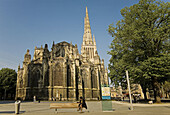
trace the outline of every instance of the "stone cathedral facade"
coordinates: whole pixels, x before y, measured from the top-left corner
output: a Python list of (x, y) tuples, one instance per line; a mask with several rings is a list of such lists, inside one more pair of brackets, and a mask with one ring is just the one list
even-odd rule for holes
[(101, 60), (97, 52), (95, 37), (92, 38), (91, 30), (88, 13), (86, 6), (86, 16), (84, 20), (84, 31), (83, 40), (81, 48), (81, 54), (79, 54), (78, 49), (76, 44), (68, 43), (64, 41), (56, 44), (55, 45), (54, 41), (50, 52), (46, 43), (44, 47), (43, 46), (39, 47), (35, 47), (34, 55), (31, 61), (31, 56), (28, 49), (24, 57), (23, 67), (18, 66), (17, 84), (16, 91), (16, 98), (21, 98), (24, 100), (32, 100), (35, 95), (39, 99), (47, 100), (51, 100), (54, 98), (57, 100), (78, 100), (81, 95), (87, 100), (101, 100), (101, 85), (108, 85), (108, 72), (104, 65), (104, 59)]

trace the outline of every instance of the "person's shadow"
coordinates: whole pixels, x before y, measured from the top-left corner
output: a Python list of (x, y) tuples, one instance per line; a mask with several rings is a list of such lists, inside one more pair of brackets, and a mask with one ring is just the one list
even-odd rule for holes
[(0, 104), (6, 104), (11, 103), (15, 103), (15, 101), (0, 101)]
[[(12, 114), (16, 112), (14, 111), (0, 111), (0, 114), (10, 114), (11, 113)], [(25, 111), (21, 111), (18, 113), (25, 113)]]

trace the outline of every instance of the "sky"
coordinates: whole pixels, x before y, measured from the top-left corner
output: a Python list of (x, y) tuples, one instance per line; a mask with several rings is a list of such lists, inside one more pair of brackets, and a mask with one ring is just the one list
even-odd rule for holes
[[(139, 2), (139, 0), (0, 0), (0, 69), (6, 67), (17, 70), (19, 63), (22, 67), (22, 65), (26, 51), (29, 49), (32, 57), (33, 57), (34, 51), (35, 46), (40, 47), (43, 45), (48, 44), (48, 48), (51, 52), (52, 42), (58, 43), (64, 41), (68, 42), (68, 43), (72, 42), (73, 45), (77, 44), (79, 52), (80, 54), (81, 49), (81, 45), (83, 40), (84, 24), (84, 20), (86, 8), (87, 5), (90, 22), (92, 32), (95, 36), (97, 47), (98, 53), (101, 59), (105, 59), (105, 67), (107, 67), (109, 63), (109, 60), (111, 56), (106, 53), (110, 51), (109, 46), (114, 38), (107, 31), (109, 25), (113, 23), (116, 24), (122, 17), (120, 13), (121, 8), (128, 7)], [(166, 2), (169, 0), (162, 0)]]

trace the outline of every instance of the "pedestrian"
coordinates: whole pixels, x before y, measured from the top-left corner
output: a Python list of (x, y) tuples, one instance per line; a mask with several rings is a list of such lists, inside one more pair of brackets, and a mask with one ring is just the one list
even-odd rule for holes
[(59, 99), (61, 102), (62, 98), (62, 94), (60, 94), (60, 99)]
[(34, 102), (36, 102), (36, 96), (34, 96), (33, 99)]
[(38, 103), (40, 103), (40, 99), (39, 98)]
[(133, 93), (134, 103), (136, 103), (136, 98), (134, 94)]
[(125, 98), (123, 95), (123, 100), (124, 102), (124, 98)]
[(87, 109), (87, 106), (84, 98), (80, 97), (80, 101), (77, 103), (79, 103), (77, 112), (78, 111), (81, 110), (82, 113), (82, 109), (83, 107)]

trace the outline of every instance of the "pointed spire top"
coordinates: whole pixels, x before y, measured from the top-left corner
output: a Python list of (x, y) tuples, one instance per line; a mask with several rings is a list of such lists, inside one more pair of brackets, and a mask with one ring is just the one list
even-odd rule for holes
[(20, 70), (20, 65), (19, 63), (18, 70)]
[(86, 18), (88, 15), (88, 10), (86, 5)]
[(27, 49), (27, 53), (25, 54), (29, 54), (29, 49)]
[(86, 5), (86, 18), (89, 18), (88, 14), (88, 10)]
[(108, 72), (107, 65), (105, 68), (105, 72), (107, 73)]
[(85, 43), (89, 44), (92, 44), (92, 38), (91, 31), (89, 18), (88, 14), (87, 5), (86, 7), (86, 17), (84, 19), (84, 30), (83, 41), (84, 43), (82, 44), (87, 44)]
[(55, 46), (55, 42), (53, 40), (52, 48)]
[(45, 45), (45, 49), (48, 49), (48, 45), (46, 43)]
[(76, 49), (77, 48), (77, 44), (75, 44)]
[(102, 59), (102, 64), (104, 64), (104, 59)]

